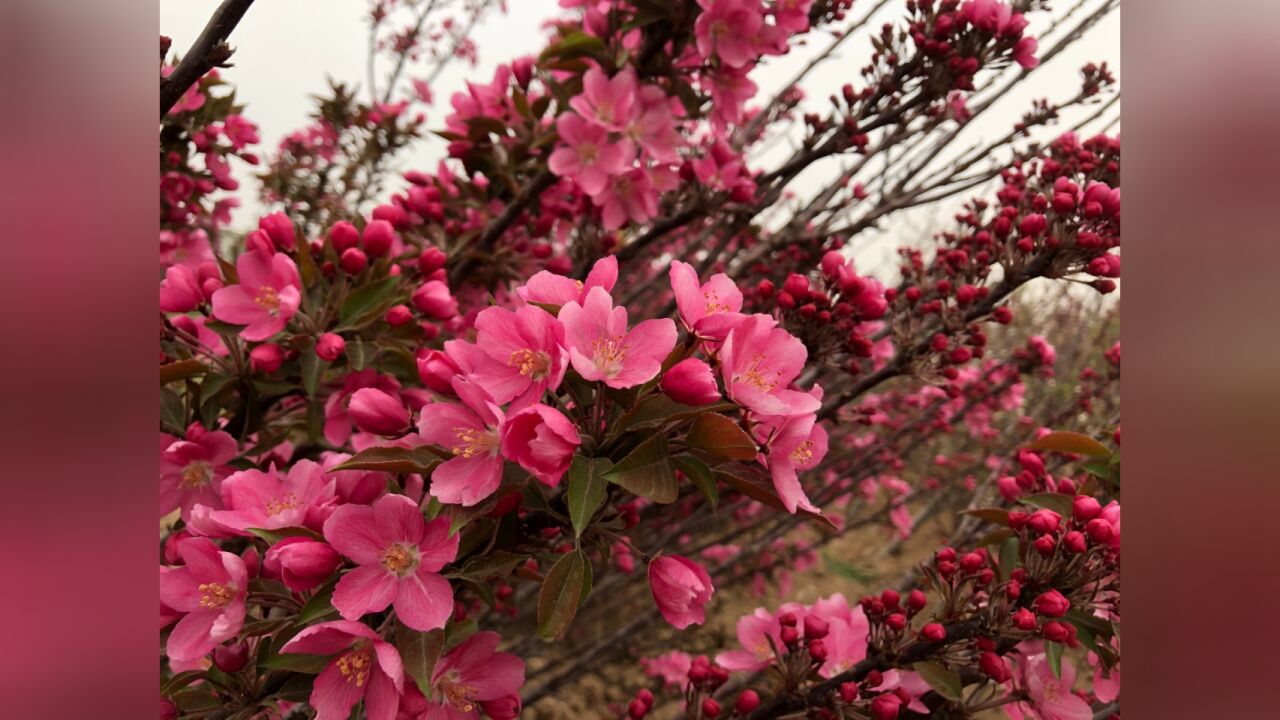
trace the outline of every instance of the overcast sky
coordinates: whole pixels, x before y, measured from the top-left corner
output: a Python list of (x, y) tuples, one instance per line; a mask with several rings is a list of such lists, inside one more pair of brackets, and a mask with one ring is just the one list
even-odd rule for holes
[[(283, 136), (306, 124), (306, 116), (313, 108), (312, 95), (325, 92), (327, 75), (367, 91), (364, 80), (368, 45), (367, 0), (260, 0), (252, 5), (232, 36), (235, 67), (224, 71), (224, 78), (234, 84), (247, 116), (261, 126), (263, 155), (273, 150)], [(1113, 12), (1082, 39), (1042, 68), (966, 129), (966, 138), (975, 142), (1005, 134), (1036, 98), (1064, 99), (1079, 88), (1078, 69), (1088, 61), (1106, 61), (1120, 75), (1120, 13)], [(545, 44), (544, 22), (563, 13), (556, 0), (508, 0), (508, 13), (491, 15), (473, 34), (481, 55), (477, 67), (455, 62), (434, 84), (435, 104), (427, 113), (428, 128), (442, 128), (449, 97), (469, 79), (489, 81), (496, 63), (539, 51)], [(846, 82), (859, 80), (858, 70), (871, 52), (865, 37), (842, 45), (839, 55), (811, 74), (803, 86), (812, 108), (823, 109), (827, 96)], [(185, 51), (204, 26), (220, 0), (160, 0), (160, 32), (171, 37), (176, 51)], [(764, 94), (781, 86), (818, 50), (826, 46), (827, 35), (815, 36), (810, 48), (798, 48), (783, 58), (771, 58), (752, 75)], [(261, 206), (256, 196), (256, 184), (238, 163), (242, 185), (240, 195), (243, 206), (232, 225), (240, 231), (255, 224)], [(443, 141), (426, 141), (402, 155), (398, 168), (433, 168), (443, 153)], [(801, 194), (819, 187), (822, 176), (835, 172), (835, 164), (812, 168), (791, 185)], [(931, 227), (936, 208), (895, 220), (896, 232)], [(1052, 13), (1033, 13), (1029, 33), (1036, 34), (1051, 21), (1052, 14), (1066, 12), (1075, 2), (1058, 0)], [(769, 169), (789, 151), (783, 143), (757, 159), (753, 167)], [(901, 17), (903, 3), (891, 2), (870, 27)], [(854, 17), (875, 4), (872, 0), (854, 2)], [(1085, 0), (1086, 7), (1074, 16), (1080, 17), (1104, 0)], [(1066, 118), (1065, 126), (1092, 112), (1086, 109)], [(862, 260), (879, 263), (880, 250)], [(953, 206), (944, 206), (941, 211), (950, 213)]]

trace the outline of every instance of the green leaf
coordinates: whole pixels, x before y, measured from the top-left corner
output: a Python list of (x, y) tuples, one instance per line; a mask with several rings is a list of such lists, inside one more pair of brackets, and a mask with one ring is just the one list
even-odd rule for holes
[(303, 537), (318, 540), (323, 540), (323, 536), (318, 533), (307, 528), (299, 527), (287, 527), (278, 529), (271, 530), (256, 528), (246, 528), (248, 532), (264, 540), (273, 545), (288, 537)]
[(455, 572), (450, 574), (449, 577), (480, 582), (509, 575), (521, 561), (525, 560), (526, 556), (496, 549), (489, 554), (471, 559)]
[(962, 514), (973, 516), (991, 523), (1008, 527), (1008, 511), (998, 508), (976, 508), (962, 511)]
[(311, 623), (336, 612), (331, 603), (332, 596), (338, 580), (335, 578), (318, 589), (308, 600), (300, 612), (297, 623), (304, 625)]
[(960, 677), (954, 672), (937, 662), (933, 661), (923, 661), (912, 664), (913, 670), (921, 676), (933, 690), (946, 699), (954, 702), (960, 700), (962, 696), (963, 685)]
[(611, 461), (606, 458), (587, 458), (575, 456), (568, 471), (567, 502), (571, 521), (576, 538), (580, 537), (595, 513), (605, 501), (608, 481), (603, 476), (613, 467)]
[(344, 300), (340, 310), (340, 324), (338, 329), (355, 329), (382, 316), (394, 303), (396, 290), (400, 280), (399, 276), (391, 276), (359, 287), (350, 292)]
[(366, 369), (374, 358), (376, 353), (376, 349), (373, 344), (362, 340), (358, 338), (352, 338), (346, 345), (345, 352), (348, 362), (352, 370), (358, 371)]
[(709, 413), (698, 416), (691, 425), (686, 440), (691, 447), (722, 457), (739, 460), (752, 460), (757, 456), (758, 450), (754, 441), (739, 425), (729, 418), (715, 413)]
[(375, 447), (361, 451), (330, 471), (351, 470), (379, 471), (400, 474), (430, 474), (441, 461), (437, 454), (426, 446), (421, 446), (414, 448), (388, 447)]
[(1029, 495), (1019, 498), (1019, 502), (1039, 508), (1052, 510), (1067, 519), (1073, 514), (1072, 498), (1064, 494), (1047, 492)]
[(548, 572), (540, 591), (537, 612), (539, 637), (548, 641), (557, 639), (564, 634), (576, 613), (583, 596), (585, 569), (588, 562), (584, 553), (579, 550), (563, 555)]
[(1012, 571), (1016, 568), (1019, 558), (1019, 541), (1016, 536), (1007, 538), (1001, 543), (999, 551), (999, 568), (1003, 579), (1010, 578)]
[(434, 668), (444, 648), (445, 638), (444, 630), (439, 629), (423, 632), (409, 628), (397, 620), (395, 628), (395, 645), (400, 654), (404, 670), (417, 683), (418, 687), (426, 697), (431, 698), (431, 682)]
[(606, 480), (615, 483), (634, 494), (662, 504), (674, 502), (678, 496), (678, 488), (669, 459), (667, 439), (664, 435), (655, 435), (642, 443), (620, 461), (604, 476)]
[(322, 378), (330, 363), (321, 359), (312, 348), (302, 350), (299, 364), (303, 385), (309, 398), (314, 398)]
[(674, 456), (671, 461), (675, 468), (691, 480), (707, 500), (714, 512), (718, 505), (718, 486), (715, 478), (710, 468), (698, 458), (687, 454)]
[(1048, 434), (1032, 442), (1028, 447), (1034, 450), (1041, 450), (1082, 455), (1093, 457), (1107, 457), (1111, 455), (1111, 451), (1095, 439), (1079, 433), (1066, 431), (1057, 431)]
[(197, 359), (187, 359), (166, 364), (160, 366), (160, 381), (161, 385), (198, 376), (206, 373), (209, 369), (207, 365)]
[(1060, 643), (1049, 641), (1045, 641), (1044, 645), (1046, 657), (1053, 672), (1055, 678), (1061, 678), (1061, 665), (1064, 646)]
[(323, 671), (329, 661), (329, 656), (288, 653), (280, 653), (267, 658), (260, 663), (261, 667), (269, 669), (286, 670), (315, 675)]
[(587, 56), (599, 59), (608, 57), (608, 51), (603, 41), (599, 38), (581, 31), (572, 31), (543, 51), (538, 59), (541, 63), (553, 58), (569, 59)]
[(161, 388), (160, 418), (163, 426), (172, 432), (180, 436), (185, 433), (186, 425), (186, 409), (181, 397), (170, 388)]
[(686, 418), (710, 412), (734, 409), (734, 405), (727, 403), (718, 403), (706, 406), (691, 406), (677, 403), (664, 394), (657, 394), (644, 399), (633, 408), (621, 416), (612, 428), (618, 432), (626, 430), (634, 430), (660, 426), (670, 421)]

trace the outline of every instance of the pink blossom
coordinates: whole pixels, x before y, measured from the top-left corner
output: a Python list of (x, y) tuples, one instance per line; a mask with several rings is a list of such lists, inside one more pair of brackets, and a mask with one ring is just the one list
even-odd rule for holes
[(775, 660), (774, 647), (781, 651), (785, 646), (781, 639), (781, 627), (776, 616), (761, 608), (757, 608), (752, 614), (742, 616), (738, 621), (736, 628), (737, 638), (742, 649), (718, 653), (715, 659), (717, 664), (731, 671), (747, 671), (756, 672), (769, 666)]
[(677, 332), (673, 321), (666, 318), (645, 320), (628, 332), (626, 308), (613, 306), (612, 298), (603, 288), (595, 287), (588, 293), (584, 304), (571, 302), (563, 306), (559, 316), (564, 325), (571, 363), (576, 371), (587, 381), (602, 381), (612, 388), (625, 388), (643, 384), (657, 375), (663, 361), (675, 346)]
[(626, 130), (626, 135), (643, 148), (646, 153), (654, 159), (663, 162), (673, 163), (679, 160), (677, 148), (684, 143), (676, 127), (673, 108), (684, 110), (677, 102), (673, 102), (662, 88), (655, 85), (645, 85), (639, 90), (640, 111)]
[(581, 439), (575, 425), (558, 410), (543, 404), (535, 404), (508, 417), (501, 430), (501, 447), (503, 455), (530, 472), (543, 484), (553, 487), (557, 485), (571, 463), (574, 453), (580, 444)]
[(665, 688), (682, 688), (688, 681), (687, 676), (693, 660), (689, 654), (679, 651), (672, 651), (663, 655), (650, 658), (641, 658), (640, 663), (646, 675), (662, 678)]
[(160, 602), (174, 612), (185, 614), (168, 636), (165, 652), (172, 661), (193, 661), (205, 656), (221, 643), (236, 636), (243, 625), (246, 611), (245, 600), (248, 583), (248, 574), (244, 561), (232, 553), (219, 551), (212, 541), (205, 538), (191, 538), (181, 543), (179, 549), (184, 565), (179, 567), (160, 567)]
[(689, 264), (676, 260), (671, 263), (669, 275), (681, 319), (685, 326), (706, 337), (721, 341), (742, 317), (739, 313), (743, 303), (743, 295), (735, 283), (724, 273), (715, 274), (704, 284), (699, 285), (696, 270)]
[(359, 565), (339, 580), (332, 599), (333, 606), (348, 620), (356, 620), (368, 613), (380, 611), (393, 604), (398, 618), (410, 628), (425, 631), (443, 627), (453, 611), (453, 592), (448, 582), (437, 573), (457, 556), (459, 535), (449, 536), (449, 520), (444, 516), (427, 523), (417, 505), (403, 495), (385, 495), (371, 506), (343, 505), (324, 523), (324, 537), (335, 549)]
[(323, 467), (328, 475), (334, 479), (337, 494), (342, 503), (368, 504), (383, 494), (387, 486), (388, 475), (383, 472), (359, 470), (346, 470), (336, 471), (332, 469), (350, 459), (351, 455), (344, 453), (322, 453), (321, 458)]
[(684, 629), (693, 624), (702, 624), (705, 620), (705, 607), (715, 591), (711, 578), (701, 565), (684, 557), (675, 555), (661, 555), (650, 561), (648, 574), (651, 591), (661, 613), (667, 622), (678, 629)]
[(1031, 69), (1037, 67), (1040, 61), (1035, 55), (1038, 48), (1038, 43), (1035, 38), (1025, 37), (1018, 40), (1012, 52), (1012, 58), (1022, 67), (1026, 69)]
[(1023, 655), (1018, 664), (1018, 683), (1024, 687), (1029, 697), (1029, 702), (1005, 706), (1007, 714), (1014, 720), (1021, 720), (1025, 717), (1040, 720), (1087, 720), (1093, 717), (1092, 710), (1087, 702), (1071, 691), (1075, 684), (1076, 670), (1073, 664), (1065, 659), (1060, 664), (1061, 677), (1055, 677), (1046, 655), (1041, 651), (1033, 654)]
[(324, 437), (332, 445), (341, 446), (347, 443), (352, 431), (352, 423), (348, 410), (350, 400), (359, 389), (373, 387), (388, 393), (394, 393), (400, 390), (399, 382), (392, 376), (381, 374), (372, 368), (351, 373), (344, 377), (342, 387), (336, 392), (331, 393), (325, 402), (325, 414)]
[(242, 535), (248, 535), (248, 528), (272, 530), (294, 527), (308, 527), (316, 530), (320, 529), (336, 501), (334, 481), (326, 477), (322, 467), (312, 460), (299, 460), (283, 477), (273, 468), (269, 473), (254, 469), (237, 472), (226, 479), (222, 486), (223, 504), (228, 509), (209, 512), (209, 518), (219, 526)]
[(166, 515), (176, 509), (181, 509), (182, 519), (187, 519), (193, 506), (201, 504), (216, 508), (222, 508), (221, 486), (224, 479), (235, 470), (226, 464), (237, 455), (238, 449), (235, 439), (226, 432), (218, 431), (189, 433), (186, 440), (178, 440), (162, 434), (160, 464), (160, 516)]
[(703, 11), (695, 22), (696, 44), (699, 53), (707, 59), (717, 55), (723, 65), (732, 68), (740, 68), (755, 61), (759, 54), (752, 41), (758, 34), (763, 23), (758, 8), (758, 3), (753, 4), (744, 0), (697, 0)]
[(497, 404), (513, 403), (513, 408), (517, 409), (539, 401), (547, 390), (555, 390), (562, 380), (568, 366), (564, 342), (564, 328), (557, 319), (539, 307), (525, 306), (512, 311), (497, 307), (490, 307), (480, 312), (475, 321), (477, 331), (476, 344), (485, 360), (469, 372), (469, 378), (485, 390)]
[(503, 460), (500, 454), (500, 428), (504, 421), (503, 412), (480, 387), (461, 378), (455, 378), (453, 386), (462, 403), (440, 402), (423, 406), (419, 421), (419, 434), (427, 444), (436, 445), (452, 453), (453, 457), (435, 468), (432, 474), (431, 494), (443, 503), (473, 506), (493, 494), (501, 483)]
[(446, 320), (458, 315), (458, 305), (451, 293), (447, 283), (439, 280), (429, 280), (421, 285), (412, 296), (412, 302), (419, 311), (432, 318), (440, 320)]
[(658, 198), (651, 175), (644, 168), (637, 168), (614, 178), (612, 183), (599, 193), (591, 197), (592, 201), (597, 207), (601, 207), (603, 223), (606, 229), (613, 230), (621, 227), (629, 220), (641, 224), (657, 214)]
[(816, 412), (820, 406), (819, 400), (811, 394), (792, 389), (790, 385), (803, 369), (807, 356), (807, 350), (801, 341), (777, 325), (769, 315), (755, 314), (743, 318), (728, 335), (720, 351), (719, 359), (727, 393), (731, 399), (757, 413), (775, 416), (799, 415)]
[(526, 302), (559, 307), (575, 301), (581, 304), (585, 299), (588, 292), (594, 287), (600, 287), (610, 293), (616, 283), (618, 272), (617, 258), (606, 255), (594, 264), (585, 281), (580, 282), (568, 277), (547, 271), (541, 271), (532, 276), (526, 284), (516, 289), (516, 294)]
[[(493, 716), (489, 711), (491, 704), (504, 708), (510, 708), (509, 703), (501, 703), (508, 698), (514, 698), (516, 715), (519, 707), (518, 693), (525, 680), (525, 663), (516, 655), (496, 651), (501, 639), (495, 632), (480, 632), (472, 635), (447, 653), (436, 663), (431, 680), (431, 700), (425, 700), (422, 718), (429, 720), (462, 720), (479, 719), (481, 706), (485, 708), (486, 715)], [(503, 717), (516, 717), (504, 712)]]
[(712, 122), (722, 133), (726, 126), (737, 125), (743, 118), (745, 104), (757, 94), (758, 87), (749, 77), (746, 68), (736, 70), (727, 68), (721, 72), (709, 73), (702, 80), (709, 88), (712, 99)]
[(397, 649), (364, 624), (345, 620), (320, 623), (303, 629), (281, 648), (282, 653), (334, 656), (315, 680), (308, 704), (317, 711), (316, 720), (347, 720), (354, 705), (364, 699), (366, 715), (370, 720), (394, 720), (404, 686), (405, 676), (401, 659)]
[(348, 404), (348, 413), (355, 426), (363, 431), (384, 436), (394, 436), (403, 433), (409, 425), (409, 413), (400, 399), (382, 390), (374, 388), (362, 388), (353, 393)]
[(246, 325), (239, 335), (246, 340), (262, 341), (281, 331), (297, 312), (301, 299), (298, 271), (293, 261), (285, 255), (279, 253), (272, 255), (256, 250), (241, 254), (236, 263), (238, 283), (218, 290), (212, 297), (214, 317), (225, 322)]
[(591, 120), (607, 130), (622, 131), (631, 121), (637, 108), (636, 103), (637, 82), (634, 71), (628, 68), (609, 79), (600, 68), (592, 67), (583, 76), (583, 92), (570, 100), (570, 106), (581, 116)]
[(194, 310), (204, 301), (204, 295), (201, 288), (201, 284), (194, 268), (184, 265), (173, 265), (166, 269), (165, 277), (160, 284), (160, 310), (167, 312), (186, 312)]
[(333, 548), (326, 543), (305, 537), (287, 537), (268, 549), (263, 561), (263, 569), (272, 577), (279, 578), (288, 587), (296, 592), (310, 591), (329, 578), (341, 563), (341, 557)]
[(571, 178), (589, 195), (596, 195), (603, 190), (611, 176), (619, 175), (629, 167), (635, 156), (635, 149), (630, 140), (610, 141), (607, 130), (599, 125), (588, 122), (578, 115), (570, 112), (559, 116), (556, 123), (560, 138), (563, 144), (552, 153), (548, 160), (549, 168), (558, 176)]
[(909, 510), (905, 504), (899, 504), (892, 507), (889, 512), (889, 518), (896, 531), (898, 537), (905, 540), (910, 537), (914, 526), (914, 520)]
[(811, 469), (821, 463), (828, 450), (828, 437), (826, 431), (816, 423), (816, 415), (806, 414), (777, 419), (768, 418), (756, 427), (757, 439), (763, 443), (767, 442), (766, 461), (775, 489), (788, 512), (795, 513), (798, 508), (814, 512), (821, 512), (811, 503), (799, 482), (797, 470)]
[(697, 406), (712, 404), (718, 401), (721, 397), (713, 371), (705, 362), (696, 358), (687, 358), (674, 365), (664, 373), (660, 385), (661, 389), (676, 402)]
[(775, 23), (779, 29), (791, 33), (802, 33), (808, 30), (810, 26), (809, 17), (809, 10), (813, 0), (776, 0), (773, 8)]
[(927, 714), (931, 711), (920, 698), (934, 689), (917, 673), (895, 669), (885, 671), (882, 675), (882, 682), (871, 689), (877, 692), (888, 692), (900, 689), (910, 698), (906, 708), (916, 713)]

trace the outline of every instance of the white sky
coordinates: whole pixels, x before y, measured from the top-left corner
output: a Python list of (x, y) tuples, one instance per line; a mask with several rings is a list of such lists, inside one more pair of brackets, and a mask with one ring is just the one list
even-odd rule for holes
[[(266, 157), (282, 137), (306, 124), (307, 115), (314, 107), (310, 96), (325, 92), (327, 75), (365, 89), (368, 32), (366, 0), (258, 0), (248, 11), (230, 40), (236, 50), (233, 68), (224, 71), (224, 78), (236, 86), (239, 101), (247, 105), (245, 115), (259, 124), (263, 140), (259, 152)], [(1106, 61), (1119, 78), (1120, 62), (1120, 16), (1114, 11), (1083, 38), (1039, 70), (967, 128), (965, 138), (974, 143), (1004, 135), (1036, 98), (1064, 99), (1079, 89), (1078, 69), (1088, 61)], [(542, 23), (563, 13), (556, 0), (509, 0), (507, 14), (493, 13), (472, 35), (479, 48), (480, 62), (475, 68), (455, 61), (434, 84), (435, 105), (427, 111), (427, 127), (440, 129), (449, 110), (448, 99), (468, 79), (488, 82), (496, 63), (539, 51), (546, 43)], [(810, 74), (803, 86), (812, 109), (825, 110), (826, 97), (848, 81), (858, 85), (858, 69), (870, 55), (870, 44), (864, 36), (844, 43), (838, 56)], [(173, 38), (175, 51), (182, 52), (191, 44), (218, 5), (220, 0), (160, 0), (160, 32)], [(811, 47), (796, 48), (788, 56), (770, 59), (753, 73), (763, 98), (785, 83), (816, 51), (826, 46), (827, 35), (814, 35)], [(956, 205), (944, 203), (938, 208), (924, 208), (895, 216), (890, 230), (895, 234), (926, 235), (936, 219), (948, 217)], [(241, 182), (241, 204), (232, 229), (252, 228), (261, 209), (256, 183), (242, 163), (234, 163)], [(443, 141), (433, 138), (403, 153), (398, 169), (433, 169), (443, 154)], [(802, 194), (813, 193), (838, 165), (831, 163), (808, 170), (790, 186)], [(867, 243), (867, 251), (856, 253), (860, 263), (877, 264), (892, 257), (890, 243)], [(781, 144), (758, 160), (754, 167), (769, 169), (788, 153), (788, 146)], [(892, 1), (869, 25), (873, 28), (902, 15), (903, 5)], [(1029, 31), (1033, 35), (1048, 24), (1052, 13), (1034, 13)], [(1061, 125), (1069, 126), (1092, 112), (1090, 107), (1066, 116)], [(860, 0), (854, 4), (853, 17), (860, 17), (874, 0)], [(1074, 3), (1061, 0), (1055, 3), (1055, 13), (1063, 13)], [(1078, 19), (1102, 1), (1085, 0), (1088, 7), (1072, 16)], [(1040, 136), (1052, 136), (1061, 130), (1048, 128)], [(401, 184), (388, 183), (393, 191)]]

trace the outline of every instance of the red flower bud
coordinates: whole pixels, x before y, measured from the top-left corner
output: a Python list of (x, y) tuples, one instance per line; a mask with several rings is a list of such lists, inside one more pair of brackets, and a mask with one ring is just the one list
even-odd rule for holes
[(826, 637), (829, 631), (829, 624), (820, 618), (813, 615), (805, 615), (803, 623), (804, 633), (804, 637), (809, 640), (818, 640)]
[(1068, 599), (1056, 590), (1050, 590), (1036, 597), (1034, 604), (1037, 612), (1048, 617), (1061, 617), (1065, 615), (1070, 606)]
[(717, 718), (721, 710), (719, 703), (712, 698), (705, 698), (701, 705), (702, 715), (707, 718)]
[(1070, 531), (1063, 536), (1063, 544), (1069, 552), (1079, 554), (1085, 552), (1087, 545), (1085, 537), (1080, 531)]
[(325, 361), (332, 362), (342, 355), (345, 350), (345, 340), (339, 335), (335, 333), (325, 333), (318, 338), (316, 342), (315, 349), (316, 354)]
[(906, 627), (907, 623), (906, 616), (900, 613), (893, 613), (886, 618), (886, 624), (892, 629), (896, 631), (901, 631)]
[(1070, 637), (1068, 626), (1057, 621), (1048, 621), (1042, 629), (1043, 636), (1048, 640), (1061, 643), (1066, 642)]
[(928, 623), (921, 630), (921, 635), (926, 639), (935, 642), (940, 642), (946, 638), (946, 630), (940, 623)]
[(358, 248), (347, 248), (342, 254), (339, 263), (343, 270), (349, 274), (355, 275), (364, 270), (368, 264), (368, 259), (365, 253)]
[(362, 235), (362, 242), (366, 253), (372, 257), (381, 257), (389, 252), (396, 235), (393, 225), (385, 220), (373, 220), (365, 228)]
[(742, 692), (738, 697), (734, 705), (735, 712), (742, 714), (750, 713), (760, 706), (760, 700), (759, 695), (754, 690), (748, 689)]
[(1076, 522), (1084, 524), (1100, 515), (1102, 508), (1100, 503), (1094, 498), (1089, 496), (1082, 495), (1074, 497), (1073, 504), (1073, 517)]
[(250, 353), (250, 364), (253, 372), (273, 373), (281, 367), (285, 356), (284, 350), (278, 345), (271, 343), (265, 343), (255, 347)]
[(360, 236), (359, 232), (353, 224), (347, 221), (337, 221), (330, 229), (328, 235), (329, 241), (334, 248), (339, 254), (350, 248), (354, 247), (358, 244)]
[(876, 720), (894, 720), (899, 717), (901, 703), (901, 699), (896, 695), (892, 693), (886, 693), (877, 697), (871, 702), (870, 707), (872, 717)]

